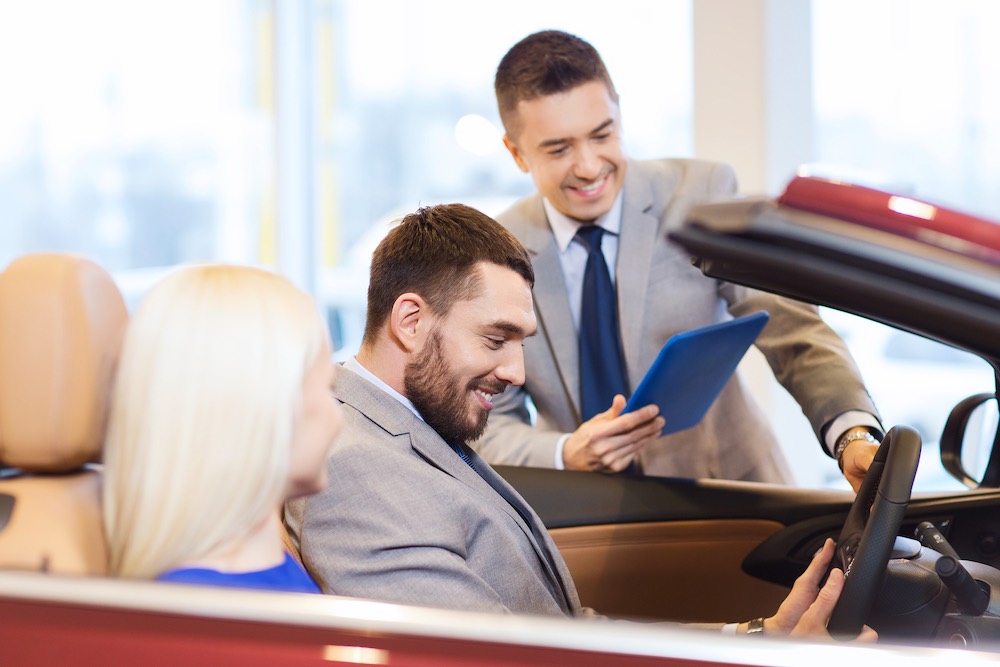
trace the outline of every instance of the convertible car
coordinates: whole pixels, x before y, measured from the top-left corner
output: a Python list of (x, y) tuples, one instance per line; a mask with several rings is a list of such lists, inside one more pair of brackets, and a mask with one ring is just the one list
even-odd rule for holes
[[(0, 338), (0, 563), (0, 653), (3, 665), (152, 664), (635, 665), (804, 665), (817, 660), (861, 664), (994, 664), (1000, 647), (1000, 497), (996, 387), (969, 387), (969, 399), (939, 408), (948, 418), (939, 440), (942, 465), (968, 490), (944, 493), (910, 492), (924, 445), (920, 433), (906, 424), (893, 424), (859, 494), (727, 481), (622, 476), (502, 467), (500, 471), (540, 513), (573, 572), (583, 603), (609, 616), (640, 622), (602, 622), (461, 613), (326, 596), (231, 590), (118, 580), (66, 566), (55, 551), (24, 562), (9, 557), (13, 542), (49, 527), (45, 512), (60, 509), (32, 507), (31, 485), (56, 483), (58, 475), (25, 470), (6, 448), (11, 415), (4, 394), (21, 390), (8, 376), (22, 355), (4, 349)], [(698, 207), (671, 237), (689, 251), (706, 274), (849, 312), (973, 353), (997, 370), (1000, 357), (1000, 225), (910, 198), (833, 181), (798, 176), (778, 199), (748, 199)], [(723, 635), (654, 621), (735, 621), (771, 614), (826, 537), (838, 539), (837, 560), (849, 575), (829, 629), (837, 639), (829, 643)], [(5, 293), (0, 274), (0, 330), (22, 304)], [(880, 632), (878, 645), (847, 642), (866, 622)], [(67, 474), (100, 476), (93, 466)]]

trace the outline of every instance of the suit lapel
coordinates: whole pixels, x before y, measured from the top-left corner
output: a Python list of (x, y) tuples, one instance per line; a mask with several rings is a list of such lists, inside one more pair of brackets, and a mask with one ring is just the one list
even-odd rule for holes
[[(573, 584), (567, 587), (567, 582), (572, 583), (572, 578), (561, 558), (554, 557), (551, 550), (547, 530), (540, 519), (518, 493), (480, 457), (474, 450), (470, 450), (470, 454), (483, 479), (505, 502), (505, 511), (517, 520), (519, 518), (518, 524), (525, 532), (539, 556), (546, 573), (560, 597), (561, 605), (571, 614), (578, 605)], [(509, 510), (514, 510), (515, 514), (511, 514)]]
[(660, 229), (660, 220), (651, 212), (655, 201), (649, 179), (639, 169), (639, 163), (629, 162), (629, 168), (625, 179), (621, 227), (616, 270), (616, 279), (621, 337), (630, 385), (633, 392), (647, 369), (640, 366), (640, 357), (643, 328), (644, 307), (650, 282), (653, 250), (663, 241), (659, 236), (667, 231)]
[(578, 345), (557, 246), (546, 217), (541, 197), (537, 195), (532, 199), (532, 207), (528, 217), (529, 224), (524, 233), (524, 244), (531, 257), (535, 275), (535, 284), (532, 291), (536, 304), (536, 313), (541, 334), (545, 336), (552, 351), (565, 390), (572, 400), (572, 404), (579, 420), (580, 393)]
[(497, 475), (485, 460), (479, 457), (472, 448), (467, 451), (477, 469), (474, 470), (424, 422), (417, 420), (423, 426), (411, 433), (411, 446), (422, 458), (472, 489), (491, 505), (507, 514), (521, 530), (532, 546), (537, 555), (557, 600), (564, 609), (571, 613), (573, 609), (563, 576), (541, 532), (545, 530), (531, 508), (524, 502), (508, 483)]
[(337, 399), (355, 408), (393, 437), (407, 439), (411, 448), (430, 464), (469, 486), (482, 485), (482, 479), (423, 421), (397, 400), (363, 378), (346, 369), (340, 369), (334, 394)]

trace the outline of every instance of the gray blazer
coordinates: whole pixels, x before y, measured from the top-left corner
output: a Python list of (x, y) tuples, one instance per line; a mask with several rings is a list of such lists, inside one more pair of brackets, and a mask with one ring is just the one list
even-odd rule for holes
[[(633, 391), (665, 341), (673, 334), (759, 310), (767, 310), (772, 317), (757, 343), (778, 379), (802, 407), (818, 437), (830, 420), (851, 409), (878, 415), (844, 343), (821, 319), (813, 306), (705, 277), (683, 250), (667, 240), (667, 233), (681, 224), (691, 206), (729, 197), (735, 192), (735, 176), (727, 165), (697, 160), (667, 159), (651, 161), (630, 161), (624, 185), (624, 201), (616, 275), (622, 343), (630, 385)], [(520, 201), (497, 218), (523, 243), (531, 255), (537, 279), (533, 291), (539, 334), (525, 342), (526, 381), (522, 389), (511, 387), (495, 399), (486, 434), (474, 446), (490, 463), (552, 467), (557, 439), (580, 426), (578, 348), (556, 244), (538, 193)], [(772, 430), (738, 378), (734, 377), (698, 426), (660, 439), (640, 455), (646, 474), (787, 482), (787, 468)], [(530, 426), (528, 396), (537, 411), (537, 426)]]
[(344, 405), (344, 427), (328, 460), (329, 486), (319, 494), (287, 503), (285, 518), (293, 541), (298, 545), (305, 566), (325, 592), (392, 602), (466, 610), (577, 616), (592, 613), (581, 607), (570, 573), (539, 518), (524, 500), (474, 452), (469, 452), (480, 474), (472, 470), (434, 431), (397, 400), (349, 370), (340, 370), (334, 393)]

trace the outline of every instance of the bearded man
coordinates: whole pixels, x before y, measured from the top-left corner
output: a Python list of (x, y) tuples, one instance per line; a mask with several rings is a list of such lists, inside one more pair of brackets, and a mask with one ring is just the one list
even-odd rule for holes
[[(371, 269), (366, 327), (361, 351), (338, 372), (333, 394), (343, 405), (344, 426), (328, 460), (329, 485), (321, 493), (288, 503), (285, 514), (290, 536), (301, 552), (303, 563), (325, 592), (406, 604), (475, 611), (594, 618), (594, 611), (581, 605), (569, 570), (537, 514), (467, 443), (482, 435), (495, 397), (507, 387), (523, 384), (525, 372), (522, 343), (537, 330), (531, 291), (535, 279), (528, 254), (510, 232), (480, 211), (458, 204), (424, 208), (406, 217), (375, 250)], [(841, 570), (833, 570), (821, 592), (818, 586), (833, 555), (832, 541), (828, 541), (774, 616), (756, 622), (770, 634), (800, 633), (826, 636), (825, 624), (844, 584)], [(742, 622), (734, 631), (746, 632), (751, 625)], [(652, 417), (654, 428), (661, 428), (663, 419)]]

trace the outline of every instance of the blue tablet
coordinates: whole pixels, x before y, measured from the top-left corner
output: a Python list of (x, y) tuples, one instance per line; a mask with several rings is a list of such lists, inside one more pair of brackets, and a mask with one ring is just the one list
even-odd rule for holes
[(627, 403), (623, 412), (628, 412), (650, 404), (657, 404), (666, 422), (661, 434), (668, 434), (692, 427), (700, 421), (736, 368), (769, 319), (768, 312), (761, 311), (740, 318), (676, 334), (667, 340), (650, 368)]

